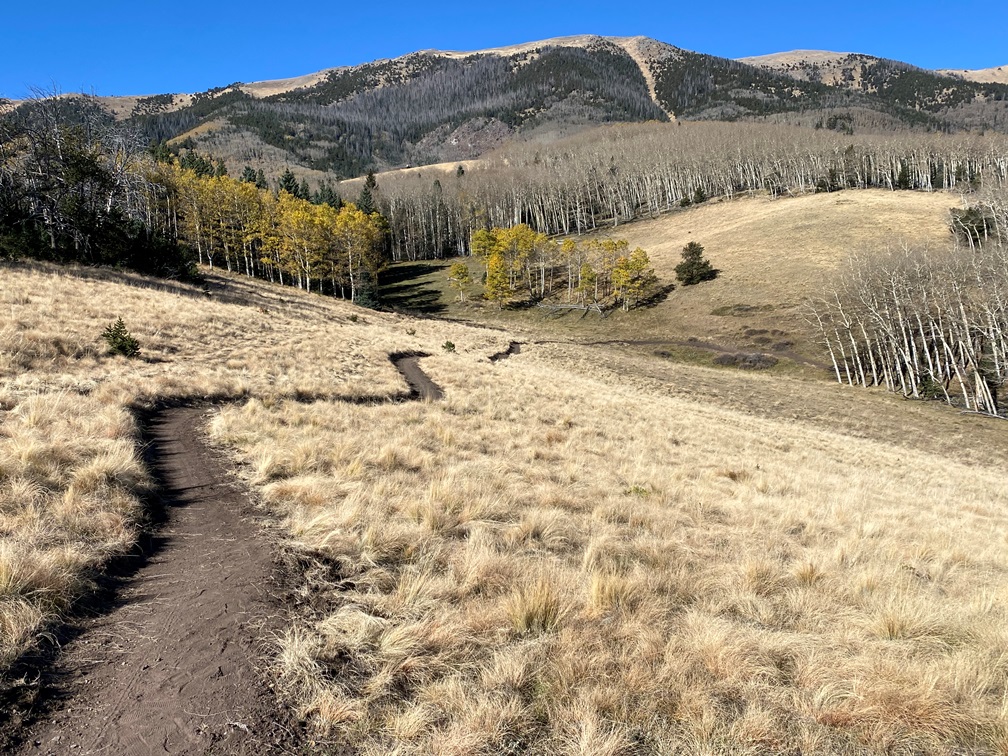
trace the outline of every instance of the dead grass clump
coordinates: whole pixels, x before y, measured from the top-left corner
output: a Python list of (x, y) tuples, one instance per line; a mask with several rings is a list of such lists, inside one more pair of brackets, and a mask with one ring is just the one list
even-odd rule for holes
[(589, 602), (591, 607), (599, 612), (605, 612), (617, 609), (631, 609), (638, 602), (640, 595), (640, 589), (635, 581), (622, 576), (604, 573), (596, 573), (591, 576), (589, 591)]
[(514, 630), (520, 634), (530, 634), (551, 632), (559, 627), (563, 614), (561, 599), (551, 581), (544, 575), (535, 580), (521, 584), (510, 596), (507, 603), (507, 612)]

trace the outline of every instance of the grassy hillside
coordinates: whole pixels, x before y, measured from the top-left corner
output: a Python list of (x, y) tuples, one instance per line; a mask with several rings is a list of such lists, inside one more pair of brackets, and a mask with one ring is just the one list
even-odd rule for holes
[[(310, 721), (319, 739), (358, 753), (780, 753), (1003, 752), (1008, 745), (1008, 617), (1008, 501), (1002, 480), (1008, 449), (1002, 423), (809, 377), (715, 369), (614, 346), (569, 343), (597, 339), (598, 324), (552, 323), (552, 343), (530, 343), (503, 363), (488, 361), (540, 315), (513, 312), (505, 330), (367, 311), (314, 295), (217, 275), (209, 292), (92, 271), (5, 265), (0, 320), (0, 535), (0, 643), (5, 664), (36, 639), (110, 555), (128, 546), (143, 521), (145, 474), (138, 460), (133, 409), (166, 397), (232, 397), (208, 429), (285, 534), (289, 580), (303, 598), (274, 654), (282, 702)], [(941, 237), (949, 195), (844, 193), (775, 201), (760, 199), (714, 204), (615, 231), (651, 249), (658, 270), (666, 271), (689, 238), (703, 242), (723, 277), (706, 287), (672, 292), (664, 303), (611, 320), (618, 337), (732, 337), (744, 326), (796, 324), (793, 303), (855, 242), (880, 245), (910, 227), (917, 242)], [(421, 364), (446, 391), (443, 402), (362, 404), (340, 400), (396, 395), (404, 388), (386, 355), (403, 349), (429, 352)], [(144, 350), (139, 361), (106, 356), (97, 334), (120, 314)], [(721, 307), (769, 305), (775, 309), (714, 315)]]
[[(675, 284), (675, 267), (687, 242), (696, 241), (705, 247), (705, 254), (720, 272), (716, 280), (691, 287), (678, 287), (650, 305), (630, 313), (613, 312), (602, 320), (597, 314), (520, 308), (498, 311), (497, 306), (480, 300), (481, 286), (473, 285), (468, 302), (458, 303), (458, 294), (448, 286), (447, 269), (453, 261), (402, 263), (385, 274), (386, 294), (394, 307), (496, 324), (523, 331), (532, 339), (564, 338), (584, 342), (614, 340), (642, 342), (638, 348), (650, 354), (658, 351), (708, 364), (725, 350), (771, 353), (793, 366), (796, 362), (812, 372), (823, 357), (804, 318), (806, 299), (819, 293), (826, 280), (853, 251), (876, 250), (902, 245), (939, 247), (950, 243), (949, 208), (961, 206), (961, 197), (952, 194), (872, 190), (838, 192), (774, 199), (764, 196), (726, 201), (712, 201), (657, 218), (611, 227), (595, 235), (624, 239), (647, 250), (661, 284)], [(464, 258), (478, 282), (483, 268), (477, 259)]]

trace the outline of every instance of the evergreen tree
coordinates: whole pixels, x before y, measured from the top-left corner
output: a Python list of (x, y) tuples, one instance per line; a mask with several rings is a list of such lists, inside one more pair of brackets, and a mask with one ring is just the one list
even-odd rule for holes
[(262, 169), (261, 168), (256, 171), (254, 183), (258, 189), (265, 190), (269, 188), (269, 186)]
[(696, 242), (689, 242), (682, 250), (682, 262), (675, 267), (676, 277), (683, 285), (687, 286), (714, 279), (718, 271), (713, 268), (708, 260), (703, 257), (704, 247)]
[(171, 150), (165, 141), (155, 141), (150, 144), (149, 151), (156, 162), (165, 164), (169, 164), (173, 162), (174, 156)]
[(241, 181), (247, 183), (256, 183), (256, 173), (254, 169), (250, 166), (246, 165), (243, 170), (241, 177)]
[(316, 205), (327, 204), (337, 210), (341, 208), (343, 204), (342, 199), (330, 181), (323, 179), (320, 183), (318, 188), (312, 197), (311, 201)]
[(299, 193), (299, 187), (295, 177), (289, 168), (287, 168), (282, 175), (279, 181), (279, 191), (286, 192), (292, 196), (298, 197)]
[(298, 188), (297, 196), (301, 199), (310, 200), (311, 195), (310, 190), (308, 183), (306, 179), (302, 179), (302, 180)]
[(357, 199), (357, 207), (365, 213), (369, 215), (376, 211), (374, 200), (371, 189), (366, 183)]

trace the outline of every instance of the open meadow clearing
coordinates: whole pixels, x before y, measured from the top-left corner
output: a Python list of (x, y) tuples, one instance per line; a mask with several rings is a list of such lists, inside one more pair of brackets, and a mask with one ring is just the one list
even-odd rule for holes
[[(167, 402), (216, 403), (201, 427), (260, 508), (287, 587), (281, 628), (261, 641), (280, 705), (305, 721), (312, 748), (375, 754), (916, 753), (1008, 753), (1008, 490), (1003, 482), (1008, 443), (1003, 421), (835, 384), (819, 370), (752, 373), (683, 363), (642, 348), (570, 343), (611, 322), (618, 340), (638, 328), (639, 338), (733, 337), (717, 307), (797, 301), (851, 240), (817, 248), (791, 202), (815, 214), (892, 212), (920, 234), (914, 244), (940, 239), (951, 196), (844, 192), (791, 200), (718, 203), (616, 230), (636, 244), (651, 244), (653, 264), (664, 273), (698, 221), (714, 226), (716, 210), (739, 225), (700, 238), (724, 278), (671, 296), (653, 309), (614, 315), (585, 334), (528, 320), (536, 313), (505, 313), (508, 330), (372, 311), (320, 296), (223, 275), (209, 276), (207, 291), (121, 273), (5, 264), (0, 300), (0, 664), (10, 667), (74, 606), (109, 559), (129, 550), (147, 521), (152, 482), (139, 445), (142, 410)], [(442, 400), (414, 401), (388, 355), (423, 352), (419, 365), (444, 392)], [(139, 360), (108, 356), (99, 334), (120, 315), (140, 344)], [(795, 222), (781, 237), (807, 252), (775, 267), (776, 242), (754, 243), (780, 229), (783, 211)], [(524, 342), (518, 352), (492, 363), (514, 341)], [(806, 340), (801, 354), (823, 359)]]
[(927, 452), (628, 387), (612, 374), (599, 378), (558, 369), (558, 359), (530, 350), (497, 365), (448, 355), (424, 362), (447, 396), (441, 403), (361, 407), (337, 403), (261, 405), (225, 408), (211, 426), (214, 440), (239, 450), (246, 477), (289, 532), (290, 547), (305, 553), (304, 612), (286, 634), (277, 671), (300, 710), (336, 738), (369, 753), (414, 753), (941, 752), (958, 746), (993, 752), (1006, 746), (1006, 494), (1000, 465), (967, 465)]

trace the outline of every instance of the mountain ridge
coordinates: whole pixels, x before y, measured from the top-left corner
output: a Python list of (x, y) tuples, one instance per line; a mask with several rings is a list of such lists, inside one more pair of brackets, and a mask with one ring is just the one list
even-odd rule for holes
[(111, 117), (131, 123), (152, 142), (167, 142), (175, 149), (195, 149), (224, 159), (230, 170), (252, 164), (275, 176), (286, 169), (345, 177), (403, 166), (473, 159), (512, 139), (556, 135), (602, 123), (682, 120), (767, 121), (846, 131), (1008, 131), (1008, 83), (970, 81), (977, 72), (940, 73), (860, 53), (800, 50), (735, 60), (690, 51), (644, 36), (610, 37), (582, 34), (469, 51), (430, 49), (356, 65), (329, 68), (300, 76), (247, 83), (237, 82), (202, 92), (94, 98)]

